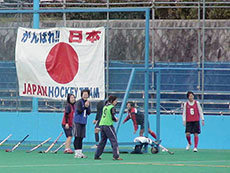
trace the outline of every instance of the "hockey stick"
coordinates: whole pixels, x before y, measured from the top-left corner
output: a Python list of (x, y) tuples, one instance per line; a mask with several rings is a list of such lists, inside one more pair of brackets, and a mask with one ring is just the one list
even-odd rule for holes
[(51, 138), (48, 138), (48, 139), (39, 144), (33, 148), (28, 151), (25, 152), (29, 153), (39, 148), (40, 147), (44, 144), (48, 142)]
[(0, 146), (12, 136), (12, 134), (11, 134), (3, 140), (0, 144)]
[(160, 144), (152, 140), (152, 142), (167, 152), (172, 155), (175, 153), (170, 151), (169, 150)]
[(38, 152), (40, 153), (48, 153), (53, 147), (57, 142), (60, 137), (62, 136), (63, 132), (61, 132), (57, 138), (55, 140), (47, 149), (48, 150), (43, 151)]
[(59, 146), (56, 150), (50, 152), (56, 154), (65, 144), (65, 142)]
[(27, 137), (28, 139), (29, 135), (27, 135), (19, 142), (10, 150), (11, 149), (7, 149), (4, 151), (8, 152), (12, 152), (17, 148), (18, 148), (20, 144), (26, 140)]

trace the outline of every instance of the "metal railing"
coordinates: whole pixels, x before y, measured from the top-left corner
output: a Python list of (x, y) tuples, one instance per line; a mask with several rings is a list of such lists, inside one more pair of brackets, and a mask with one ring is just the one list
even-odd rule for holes
[[(198, 61), (197, 63), (199, 68), (201, 68), (197, 74), (198, 87), (198, 91), (202, 93), (202, 97), (201, 100), (204, 100), (205, 90), (204, 86), (205, 86), (204, 82), (205, 76), (204, 72), (205, 56), (205, 40), (206, 30), (219, 29), (224, 29), (229, 30), (230, 28), (229, 26), (223, 27), (211, 27), (206, 25), (205, 13), (207, 9), (224, 8), (228, 9), (230, 6), (230, 2), (207, 2), (203, 0), (192, 2), (182, 2), (178, 1), (170, 2), (155, 2), (154, 0), (144, 1), (131, 1), (127, 0), (120, 3), (112, 2), (108, 0), (102, 0), (97, 3), (92, 3), (86, 0), (84, 1), (67, 1), (64, 0), (59, 2), (40, 2), (40, 9), (47, 13), (51, 8), (55, 10), (68, 10), (70, 11), (59, 12), (63, 14), (63, 26), (66, 26), (66, 18), (65, 14), (73, 11), (70, 10), (79, 9), (79, 12), (83, 11), (86, 9), (96, 9), (94, 8), (110, 9), (117, 8), (126, 9), (127, 7), (132, 8), (141, 8), (145, 7), (151, 9), (151, 21), (150, 30), (152, 34), (152, 38), (148, 38), (153, 42), (151, 49), (151, 54), (150, 56), (152, 68), (155, 68), (156, 61), (155, 56), (155, 31), (160, 30), (192, 30), (190, 29), (196, 30), (197, 34), (197, 42), (198, 46), (197, 53)], [(179, 9), (192, 8), (197, 9), (197, 26), (183, 27), (176, 27), (156, 26), (156, 10), (161, 9)], [(5, 0), (5, 1), (0, 3), (1, 14), (4, 14), (4, 10), (21, 10), (21, 13), (13, 13), (17, 16), (23, 15), (23, 10), (33, 10), (33, 0), (24, 1), (20, 0), (9, 1)], [(106, 81), (107, 93), (110, 93), (109, 86), (109, 64), (110, 60), (109, 43), (109, 34), (110, 30), (115, 29), (133, 29), (137, 30), (140, 29), (142, 30), (146, 28), (142, 27), (136, 27), (130, 28), (124, 27), (114, 28), (110, 27), (110, 21), (111, 23), (110, 15), (113, 11), (109, 11), (103, 10), (107, 13), (106, 20), (106, 27), (107, 31), (106, 44)], [(18, 25), (14, 27), (3, 27), (0, 29), (16, 29), (20, 24), (20, 17), (18, 20)], [(154, 89), (154, 75), (152, 75), (152, 79), (149, 81)]]

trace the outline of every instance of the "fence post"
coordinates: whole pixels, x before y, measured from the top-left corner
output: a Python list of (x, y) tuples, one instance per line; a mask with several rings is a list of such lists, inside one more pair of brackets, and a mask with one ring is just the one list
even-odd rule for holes
[(160, 69), (157, 73), (157, 79), (156, 94), (156, 125), (157, 141), (161, 140), (160, 139), (160, 92), (161, 78), (161, 74)]
[[(150, 24), (149, 26), (150, 18), (150, 9), (147, 9), (145, 12), (145, 21), (146, 19), (145, 26), (146, 24), (145, 29), (145, 79), (144, 96), (144, 113), (145, 117), (144, 122), (145, 125), (144, 134), (145, 137), (148, 137), (148, 112), (149, 104), (148, 106), (149, 98), (149, 30)], [(147, 145), (146, 144), (145, 151), (146, 153), (148, 149)]]
[[(40, 20), (40, 16), (39, 13), (35, 13), (34, 11), (33, 16), (33, 28), (38, 29), (39, 27)], [(33, 97), (32, 102), (32, 111), (34, 112), (38, 112), (38, 98)], [(33, 0), (33, 10), (39, 10), (39, 4), (40, 0)]]
[(131, 72), (131, 73), (128, 84), (126, 90), (124, 97), (122, 101), (122, 104), (119, 112), (119, 116), (118, 119), (119, 117), (118, 123), (116, 127), (116, 132), (117, 134), (120, 126), (120, 122), (121, 123), (124, 111), (126, 104), (129, 94), (131, 88), (135, 73), (135, 68), (133, 68)]

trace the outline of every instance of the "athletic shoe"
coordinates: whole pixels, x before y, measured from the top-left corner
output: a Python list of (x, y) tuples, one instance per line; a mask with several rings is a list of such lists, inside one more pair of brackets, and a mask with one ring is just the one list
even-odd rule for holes
[(194, 147), (193, 152), (198, 152), (197, 148), (195, 148)]
[(70, 149), (66, 149), (64, 152), (64, 154), (73, 154), (74, 152)]
[(101, 157), (95, 157), (94, 160), (101, 160)]
[(94, 145), (90, 148), (95, 149), (99, 146), (95, 145)]
[(81, 158), (87, 158), (87, 156), (82, 153), (81, 154)]
[(119, 157), (117, 158), (113, 158), (113, 160), (123, 160), (123, 159)]
[(186, 147), (187, 152), (189, 150), (191, 145), (189, 143)]
[(74, 158), (82, 158), (82, 155), (76, 154), (75, 154)]

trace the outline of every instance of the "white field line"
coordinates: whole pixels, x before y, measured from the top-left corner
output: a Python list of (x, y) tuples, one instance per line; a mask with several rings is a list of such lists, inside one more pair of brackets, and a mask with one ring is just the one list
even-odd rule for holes
[[(113, 165), (153, 165), (172, 166), (185, 166), (204, 167), (208, 166), (215, 167), (223, 167), (230, 168), (230, 164), (228, 165), (203, 165), (199, 163), (217, 163), (230, 162), (230, 160), (221, 160), (203, 161), (172, 161), (162, 162), (158, 161), (150, 162), (129, 162), (119, 161), (115, 161), (104, 163), (103, 164), (103, 160), (100, 161), (98, 161), (87, 163), (83, 163), (65, 164), (34, 164), (28, 165), (30, 164), (21, 165), (23, 164), (17, 165), (0, 165), (0, 168), (21, 168), (40, 167), (60, 167), (79, 166), (90, 166)], [(99, 162), (101, 163), (98, 163)]]

